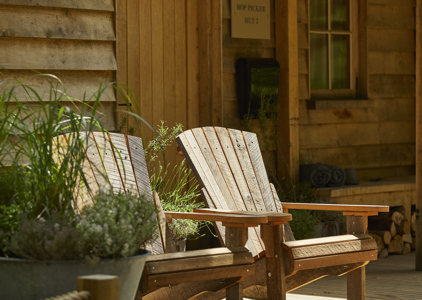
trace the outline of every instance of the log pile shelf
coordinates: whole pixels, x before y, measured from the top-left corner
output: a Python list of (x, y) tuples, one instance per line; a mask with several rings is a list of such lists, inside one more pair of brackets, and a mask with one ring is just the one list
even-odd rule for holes
[(412, 211), (412, 206), (416, 206), (416, 189), (414, 176), (407, 176), (373, 181), (362, 182), (357, 186), (346, 185), (341, 187), (316, 189), (318, 195), (328, 199), (330, 203), (345, 204), (386, 205), (390, 206), (390, 213), (374, 217), (370, 217), (368, 225), (369, 233), (373, 235), (378, 244), (379, 256), (384, 257), (394, 253), (406, 254), (415, 248), (416, 215)]
[(415, 232), (412, 232), (411, 222), (407, 220), (404, 214), (404, 209), (402, 206), (391, 209), (393, 210), (389, 213), (383, 214), (373, 217), (369, 217), (368, 226), (369, 234), (376, 240), (378, 248), (378, 253), (379, 257), (386, 257), (390, 254), (406, 254), (411, 252), (415, 245), (414, 240), (414, 236)]

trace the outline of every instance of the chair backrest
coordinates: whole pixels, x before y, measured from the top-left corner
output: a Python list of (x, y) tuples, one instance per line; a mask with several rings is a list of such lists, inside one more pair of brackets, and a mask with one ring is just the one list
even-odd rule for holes
[[(274, 187), (269, 181), (256, 134), (248, 132), (218, 127), (205, 127), (185, 131), (176, 138), (177, 142), (200, 184), (205, 201), (210, 208), (226, 210), (279, 212), (284, 212)], [(265, 249), (261, 240), (259, 228), (250, 228), (249, 233), (250, 238), (248, 241), (247, 246), (254, 256), (260, 255)], [(217, 224), (218, 232), (224, 242), (224, 229)]]
[[(84, 174), (91, 189), (90, 192), (82, 183), (78, 189), (77, 206), (80, 207), (88, 203), (92, 202), (92, 198), (100, 187), (112, 187), (114, 191), (125, 191), (137, 194), (145, 194), (153, 201), (145, 156), (141, 138), (117, 133), (110, 133), (94, 132), (86, 139), (87, 143), (84, 147), (88, 158), (83, 167)], [(165, 244), (164, 233), (160, 226), (160, 237), (155, 240), (149, 245), (144, 246), (154, 254), (164, 253)], [(59, 137), (57, 142), (65, 146), (68, 139), (72, 138), (71, 134), (67, 134)], [(83, 138), (87, 136), (82, 134)]]

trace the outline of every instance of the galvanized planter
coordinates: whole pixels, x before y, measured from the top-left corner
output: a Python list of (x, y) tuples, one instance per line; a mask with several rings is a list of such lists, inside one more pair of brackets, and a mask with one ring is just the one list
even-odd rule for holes
[(102, 260), (95, 265), (91, 265), (86, 261), (38, 261), (0, 257), (0, 299), (38, 300), (63, 294), (77, 289), (77, 276), (99, 274), (115, 275), (119, 277), (119, 282), (120, 300), (133, 300), (136, 293), (147, 257), (152, 252), (146, 251), (141, 255), (111, 260)]

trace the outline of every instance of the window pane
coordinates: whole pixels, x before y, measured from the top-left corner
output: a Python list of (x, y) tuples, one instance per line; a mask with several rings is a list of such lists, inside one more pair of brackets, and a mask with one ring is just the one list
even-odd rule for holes
[(350, 26), (349, 15), (350, 17), (349, 10), (350, 6), (349, 5), (349, 0), (331, 0), (331, 30), (349, 31)]
[(332, 38), (332, 43), (331, 47), (332, 55), (331, 54), (332, 62), (331, 68), (332, 78), (332, 89), (346, 89), (350, 88), (350, 35), (343, 35), (333, 34), (331, 38)]
[(328, 30), (328, 0), (311, 0), (310, 3), (310, 26), (311, 30)]
[(329, 84), (328, 61), (328, 34), (319, 34), (311, 33), (310, 38), (311, 46), (310, 44), (311, 53), (310, 51), (311, 61), (311, 89), (329, 89)]

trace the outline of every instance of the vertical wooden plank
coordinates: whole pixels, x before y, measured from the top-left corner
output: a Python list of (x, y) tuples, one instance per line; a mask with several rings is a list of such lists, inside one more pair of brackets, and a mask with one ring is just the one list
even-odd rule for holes
[(261, 235), (266, 247), (266, 267), (267, 289), (267, 299), (278, 299), (285, 300), (287, 291), (285, 280), (285, 276), (284, 255), (289, 255), (283, 251), (283, 247), (280, 246), (283, 239), (283, 234), (282, 225), (270, 226), (272, 225), (261, 225)]
[(215, 180), (216, 184), (221, 192), (223, 201), (225, 202), (230, 210), (238, 210), (237, 206), (232, 196), (229, 188), (223, 176), (222, 171), (214, 156), (214, 153), (219, 152), (217, 151), (222, 149), (219, 143), (213, 143), (212, 139), (210, 145), (207, 139), (202, 129), (203, 128), (196, 128), (191, 130), (202, 153), (202, 155), (210, 171), (209, 175)]
[(212, 99), (211, 97), (212, 105), (212, 125), (221, 126), (223, 125), (223, 86), (222, 82), (223, 66), (222, 41), (222, 0), (213, 0), (211, 3), (211, 57), (211, 72), (212, 80), (211, 87)]
[[(133, 95), (134, 99), (131, 100), (135, 101), (140, 98), (141, 83), (140, 82), (140, 59), (141, 55), (140, 50), (140, 39), (139, 30), (140, 32), (139, 15), (140, 12), (139, 7), (139, 0), (127, 0), (127, 44), (128, 74), (127, 83), (129, 88), (131, 92), (129, 95)], [(136, 125), (138, 123), (133, 118), (128, 116), (128, 129), (132, 128), (136, 130), (137, 134), (140, 134), (139, 129)]]
[(276, 37), (276, 58), (280, 64), (280, 74), (278, 100), (279, 108), (277, 127), (277, 143), (278, 178), (291, 178), (295, 181), (298, 181), (299, 170), (298, 166), (299, 160), (299, 112), (298, 89), (298, 55), (297, 24), (297, 0), (275, 0), (275, 5), (276, 27), (275, 31)]
[(256, 134), (248, 132), (243, 132), (245, 143), (247, 147), (252, 164), (261, 192), (267, 211), (277, 212), (275, 201), (271, 190), (270, 185), (265, 167), (261, 152)]
[(177, 73), (176, 77), (176, 58), (177, 55), (176, 42), (180, 37), (180, 33), (175, 26), (176, 22), (175, 9), (175, 0), (166, 0), (163, 4), (163, 10), (162, 8), (163, 16), (163, 57), (164, 63), (163, 67), (164, 99), (164, 119), (171, 127), (176, 121), (176, 110), (181, 109), (176, 106), (176, 91), (177, 87), (176, 82), (176, 78), (182, 75)]
[(187, 129), (194, 128), (199, 126), (199, 71), (198, 62), (199, 64), (199, 56), (198, 49), (199, 45), (198, 36), (198, 0), (187, 0), (187, 16), (186, 20), (187, 34), (187, 101), (187, 124), (186, 122)]
[[(357, 269), (347, 274), (347, 299), (365, 300), (365, 266)], [(359, 234), (366, 233), (367, 229), (368, 216), (347, 216), (347, 234)]]
[(174, 49), (175, 53), (175, 69), (176, 73), (175, 88), (176, 97), (175, 106), (175, 122), (182, 123), (186, 128), (187, 122), (187, 26), (186, 0), (176, 0), (174, 13), (175, 17), (175, 26), (174, 26), (176, 34)]
[[(143, 30), (139, 30), (140, 38), (140, 54), (141, 52), (140, 79), (141, 88), (140, 95), (140, 99), (138, 99), (138, 106), (139, 106), (141, 115), (148, 123), (153, 124), (153, 104), (154, 102), (152, 88), (152, 39), (151, 0), (140, 0), (140, 28)], [(142, 128), (142, 136), (145, 142), (153, 139), (153, 134), (150, 129), (143, 125)]]
[(422, 217), (419, 215), (422, 210), (422, 0), (417, 0), (416, 3), (416, 76), (416, 201), (418, 214), (416, 236), (416, 258), (415, 267), (417, 271), (422, 271)]
[(128, 148), (126, 139), (125, 135), (121, 134), (113, 133), (109, 133), (111, 143), (114, 154), (120, 174), (122, 180), (125, 187), (125, 191), (134, 194), (138, 194), (137, 184), (132, 166), (132, 161), (130, 157), (130, 153)]
[(125, 190), (117, 165), (113, 150), (112, 150), (109, 139), (108, 140), (108, 135), (100, 132), (94, 132), (93, 134), (95, 142), (97, 146), (99, 154), (101, 157), (105, 171), (107, 175), (110, 184), (115, 192), (120, 192)]
[(359, 0), (358, 5), (358, 28), (359, 62), (358, 67), (359, 71), (358, 75), (358, 85), (357, 96), (363, 98), (367, 97), (368, 87), (368, 70), (367, 57), (368, 53), (367, 28), (367, 0)]
[(151, 0), (151, 15), (152, 49), (152, 88), (153, 114), (153, 119), (152, 124), (155, 128), (164, 118), (164, 95), (163, 91), (164, 85), (164, 62), (163, 58), (164, 54), (163, 27), (163, 0)]
[(267, 211), (260, 191), (258, 182), (254, 172), (247, 148), (241, 131), (232, 129), (229, 129), (229, 134), (234, 148), (239, 162), (241, 167), (250, 192), (251, 192), (250, 196), (256, 207), (256, 211)]
[(142, 139), (132, 136), (127, 136), (128, 147), (130, 152), (131, 162), (132, 162), (134, 175), (136, 179), (139, 194), (151, 195), (151, 189), (148, 171), (143, 147), (142, 143)]
[[(92, 134), (91, 135), (88, 139), (87, 137), (86, 141), (87, 145), (85, 146), (86, 154), (90, 162), (92, 170), (95, 176), (95, 178), (97, 182), (100, 187), (108, 188), (110, 184), (106, 175), (106, 174), (101, 157), (100, 152), (101, 152), (98, 148), (99, 145), (96, 142)], [(100, 139), (104, 139), (103, 137)]]
[[(124, 89), (123, 85), (127, 83), (128, 64), (127, 59), (127, 0), (123, 0), (119, 1), (116, 1), (116, 21), (115, 25), (116, 29), (116, 48), (117, 70), (116, 78), (118, 83), (119, 88)], [(117, 116), (119, 121), (123, 118), (127, 117), (126, 113), (122, 112), (118, 112)], [(117, 104), (124, 104), (125, 102), (121, 95), (117, 95)], [(118, 109), (122, 111), (126, 111), (127, 109), (118, 105)]]
[(198, 2), (198, 30), (199, 70), (200, 70), (199, 75), (199, 125), (202, 126), (212, 125), (210, 113), (211, 112), (210, 99), (210, 91), (211, 93), (210, 84), (211, 77), (210, 70), (210, 40), (210, 17), (211, 19), (210, 4), (211, 0), (203, 0)]

